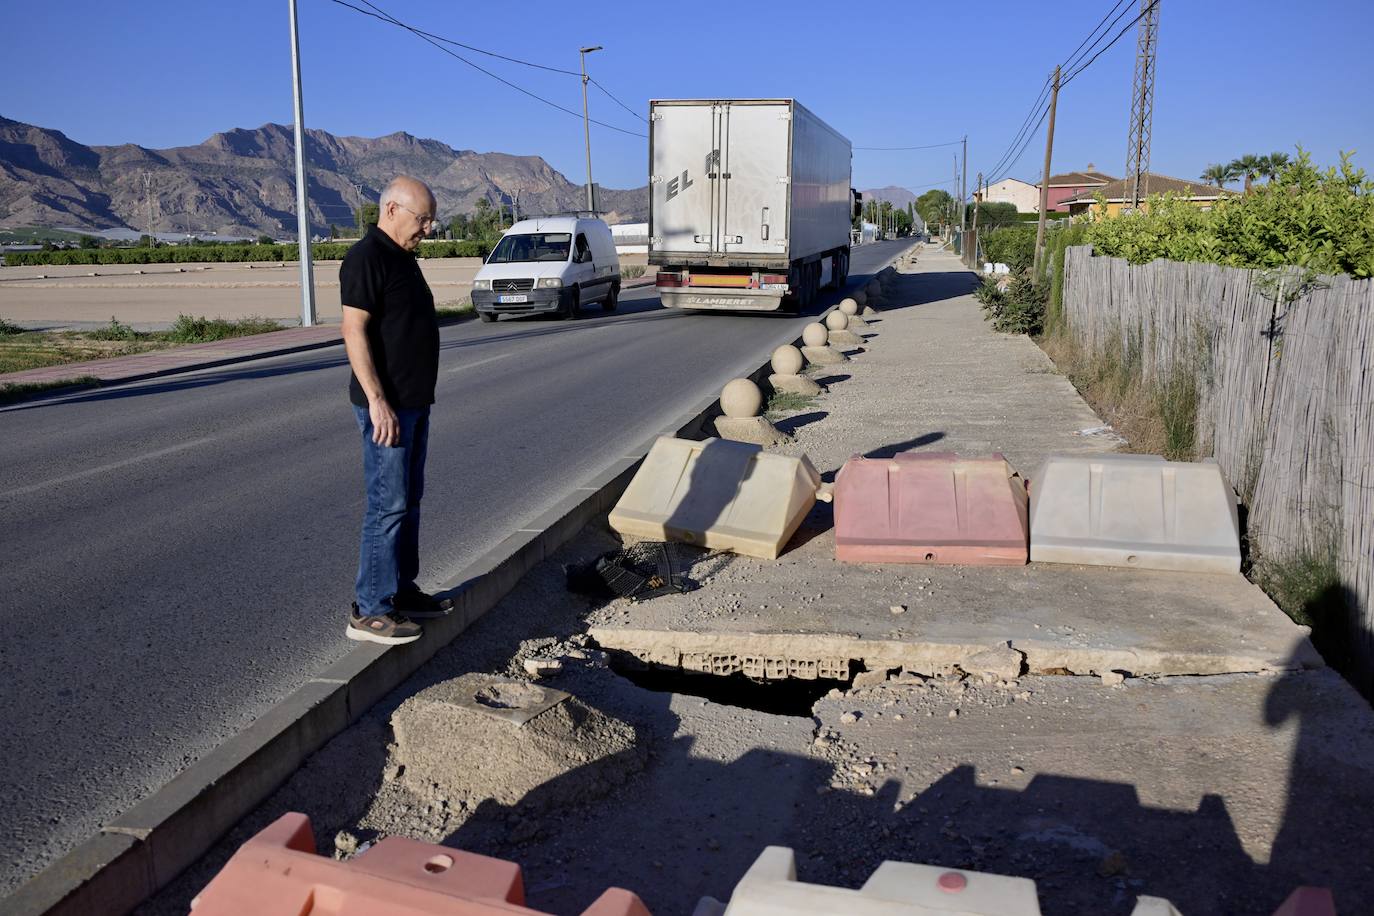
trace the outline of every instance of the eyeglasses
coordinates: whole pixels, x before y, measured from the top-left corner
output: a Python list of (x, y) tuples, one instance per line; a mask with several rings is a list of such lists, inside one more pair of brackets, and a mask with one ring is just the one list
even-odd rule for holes
[(420, 223), (422, 229), (427, 230), (435, 224), (435, 217), (431, 216), (422, 216), (410, 208), (397, 202), (397, 206), (405, 210), (415, 216)]

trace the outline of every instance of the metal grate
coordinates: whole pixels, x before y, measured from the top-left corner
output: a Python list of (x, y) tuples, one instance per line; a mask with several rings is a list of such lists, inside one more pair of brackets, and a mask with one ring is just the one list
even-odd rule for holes
[(535, 281), (531, 278), (519, 278), (517, 279), (494, 279), (492, 282), (492, 289), (496, 292), (529, 291), (533, 289)]

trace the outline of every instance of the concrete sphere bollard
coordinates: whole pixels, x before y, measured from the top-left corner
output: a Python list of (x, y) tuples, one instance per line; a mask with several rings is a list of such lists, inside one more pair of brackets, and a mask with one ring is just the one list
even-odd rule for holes
[(859, 305), (855, 299), (851, 298), (845, 298), (839, 303), (838, 310), (848, 316), (853, 316), (857, 314), (859, 310)]
[(758, 386), (748, 378), (738, 378), (729, 382), (724, 388), (720, 397), (721, 408), (727, 417), (736, 418), (750, 418), (757, 415), (762, 405), (762, 394)]
[(830, 332), (845, 330), (849, 324), (848, 316), (842, 312), (837, 310), (829, 312), (826, 316), (825, 323)]
[(802, 333), (803, 344), (808, 347), (823, 347), (827, 344), (828, 338), (828, 331), (826, 327), (819, 323), (814, 322), (805, 326)]
[(793, 376), (799, 373), (804, 364), (803, 357), (799, 349), (791, 345), (782, 345), (774, 350), (771, 360), (771, 365), (775, 374), (783, 376)]

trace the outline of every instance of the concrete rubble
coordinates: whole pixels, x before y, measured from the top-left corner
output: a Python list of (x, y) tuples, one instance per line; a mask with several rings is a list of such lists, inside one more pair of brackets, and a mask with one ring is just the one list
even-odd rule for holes
[[(351, 856), (385, 835), (400, 834), (521, 862), (532, 908), (576, 913), (611, 884), (635, 890), (656, 915), (688, 914), (705, 895), (724, 901), (766, 845), (795, 849), (799, 881), (854, 888), (886, 859), (1032, 878), (1044, 913), (1128, 914), (1141, 894), (1169, 899), (1183, 914), (1270, 914), (1300, 883), (1333, 887), (1339, 912), (1357, 912), (1374, 898), (1374, 862), (1364, 850), (1374, 826), (1374, 713), (1315, 653), (1301, 629), (1242, 577), (1037, 564), (1021, 567), (868, 566), (836, 563), (829, 504), (817, 503), (777, 561), (702, 550), (687, 572), (699, 589), (640, 602), (591, 603), (567, 590), (563, 570), (619, 546), (604, 520), (588, 526), (404, 685), (329, 744), (202, 862), (139, 911), (147, 915), (179, 913), (244, 839), (286, 810), (310, 814), (321, 846)], [(855, 452), (878, 458), (911, 449), (1003, 455), (1024, 474), (1049, 453), (1099, 454), (1116, 443), (1075, 433), (1102, 424), (1031, 340), (990, 332), (970, 294), (977, 280), (951, 256), (928, 246), (863, 297), (883, 307), (879, 344), (839, 368), (811, 366), (825, 418), (799, 427), (775, 453), (810, 456), (826, 481)], [(522, 726), (496, 714), (540, 708)]]

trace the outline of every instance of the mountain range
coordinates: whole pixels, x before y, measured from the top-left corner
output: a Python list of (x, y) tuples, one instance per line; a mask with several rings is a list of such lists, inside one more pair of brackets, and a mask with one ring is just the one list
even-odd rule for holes
[[(282, 238), (296, 235), (294, 137), (292, 127), (269, 123), (255, 129), (235, 129), (215, 134), (198, 145), (158, 150), (135, 145), (85, 146), (57, 131), (0, 117), (0, 227), (124, 228), (195, 234), (252, 235), (263, 233)], [(400, 172), (422, 179), (435, 191), (440, 218), (473, 211), (479, 199), (510, 206), (517, 194), (521, 214), (555, 213), (585, 207), (585, 185), (572, 183), (540, 157), (456, 150), (446, 144), (400, 132), (376, 138), (338, 137), (322, 130), (307, 129), (305, 145), (312, 233), (327, 233), (330, 225), (353, 226), (355, 209), (363, 202), (375, 202), (388, 180)], [(626, 190), (598, 188), (598, 203), (610, 222), (637, 222), (647, 218), (648, 186)]]

